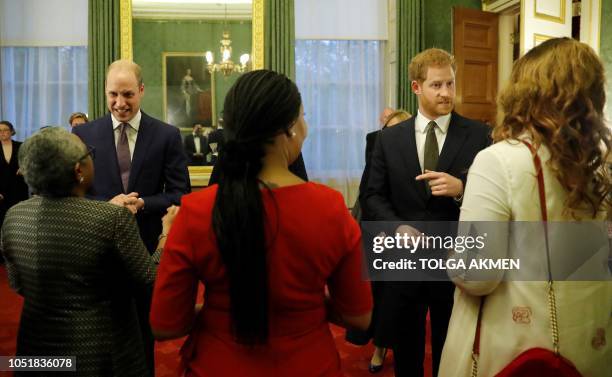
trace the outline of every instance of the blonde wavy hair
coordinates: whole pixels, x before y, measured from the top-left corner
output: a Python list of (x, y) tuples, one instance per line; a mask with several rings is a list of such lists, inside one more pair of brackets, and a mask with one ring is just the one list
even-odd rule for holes
[(398, 110), (392, 112), (392, 113), (387, 116), (384, 123), (383, 128), (390, 127), (391, 127), (404, 121), (410, 119), (411, 115), (411, 114), (404, 110)]
[(504, 119), (493, 131), (493, 141), (517, 139), (525, 132), (530, 135), (536, 148), (544, 144), (550, 151), (552, 159), (547, 163), (568, 194), (564, 210), (576, 218), (576, 210), (584, 210), (586, 205), (595, 217), (603, 204), (607, 210), (610, 203), (608, 195), (611, 189), (610, 176), (606, 167), (611, 145), (611, 131), (605, 126), (603, 110), (605, 102), (605, 76), (602, 62), (589, 46), (569, 38), (557, 38), (549, 40), (534, 48), (516, 62), (512, 70), (511, 83), (501, 92), (499, 100)]

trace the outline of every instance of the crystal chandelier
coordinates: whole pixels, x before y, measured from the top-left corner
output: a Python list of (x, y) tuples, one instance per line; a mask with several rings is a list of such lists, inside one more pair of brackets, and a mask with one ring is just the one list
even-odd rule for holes
[(250, 58), (249, 54), (242, 54), (240, 57), (240, 64), (234, 63), (231, 59), (231, 54), (232, 52), (231, 41), (228, 30), (223, 33), (223, 39), (220, 40), (221, 45), (220, 50), (222, 58), (221, 63), (214, 63), (214, 57), (212, 51), (207, 51), (205, 54), (208, 69), (211, 74), (216, 71), (222, 72), (224, 76), (228, 76), (235, 72), (240, 73), (248, 71), (248, 63)]
[[(224, 76), (228, 76), (235, 72), (237, 73), (241, 73), (249, 70), (247, 65), (250, 59), (249, 54), (242, 54), (240, 57), (240, 64), (234, 63), (231, 59), (232, 49), (231, 44), (232, 42), (229, 35), (229, 31), (223, 31), (223, 37), (220, 41), (220, 50), (222, 59), (220, 63), (214, 63), (214, 54), (210, 51), (206, 51), (205, 55), (208, 69), (211, 74), (215, 72), (222, 72)], [(227, 2), (225, 5), (225, 22), (227, 27)]]

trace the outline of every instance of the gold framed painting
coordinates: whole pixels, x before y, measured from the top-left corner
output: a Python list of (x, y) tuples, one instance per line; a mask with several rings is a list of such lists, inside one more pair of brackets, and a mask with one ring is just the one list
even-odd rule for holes
[(191, 129), (194, 123), (199, 123), (205, 126), (212, 126), (216, 122), (215, 105), (215, 94), (214, 76), (208, 71), (204, 53), (166, 52), (162, 56), (162, 77), (164, 121), (177, 127)]

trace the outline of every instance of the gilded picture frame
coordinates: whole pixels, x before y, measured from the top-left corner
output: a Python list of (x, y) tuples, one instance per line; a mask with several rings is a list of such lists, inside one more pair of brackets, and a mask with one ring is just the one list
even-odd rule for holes
[[(252, 69), (264, 69), (264, 0), (252, 0)], [(120, 0), (120, 55), (122, 59), (133, 59), (132, 22), (132, 0)], [(192, 187), (197, 189), (199, 187), (207, 186), (212, 170), (212, 166), (189, 166), (190, 179)]]

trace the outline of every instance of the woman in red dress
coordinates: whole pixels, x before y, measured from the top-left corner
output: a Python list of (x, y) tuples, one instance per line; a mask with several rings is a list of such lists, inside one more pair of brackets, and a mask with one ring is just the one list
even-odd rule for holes
[[(369, 284), (361, 279), (362, 259), (360, 229), (348, 211), (341, 194), (325, 186), (305, 182), (290, 172), (288, 167), (298, 156), (307, 132), (300, 95), (294, 83), (283, 75), (268, 70), (258, 70), (242, 75), (227, 93), (224, 106), (226, 141), (218, 162), (220, 171), (219, 184), (183, 197), (181, 209), (170, 232), (158, 271), (151, 311), (151, 324), (157, 339), (169, 339), (189, 335), (181, 353), (186, 376), (342, 376), (339, 357), (328, 325), (329, 321), (365, 330), (370, 322), (372, 302)], [(204, 307), (195, 311), (197, 287), (200, 280), (205, 286)]]

